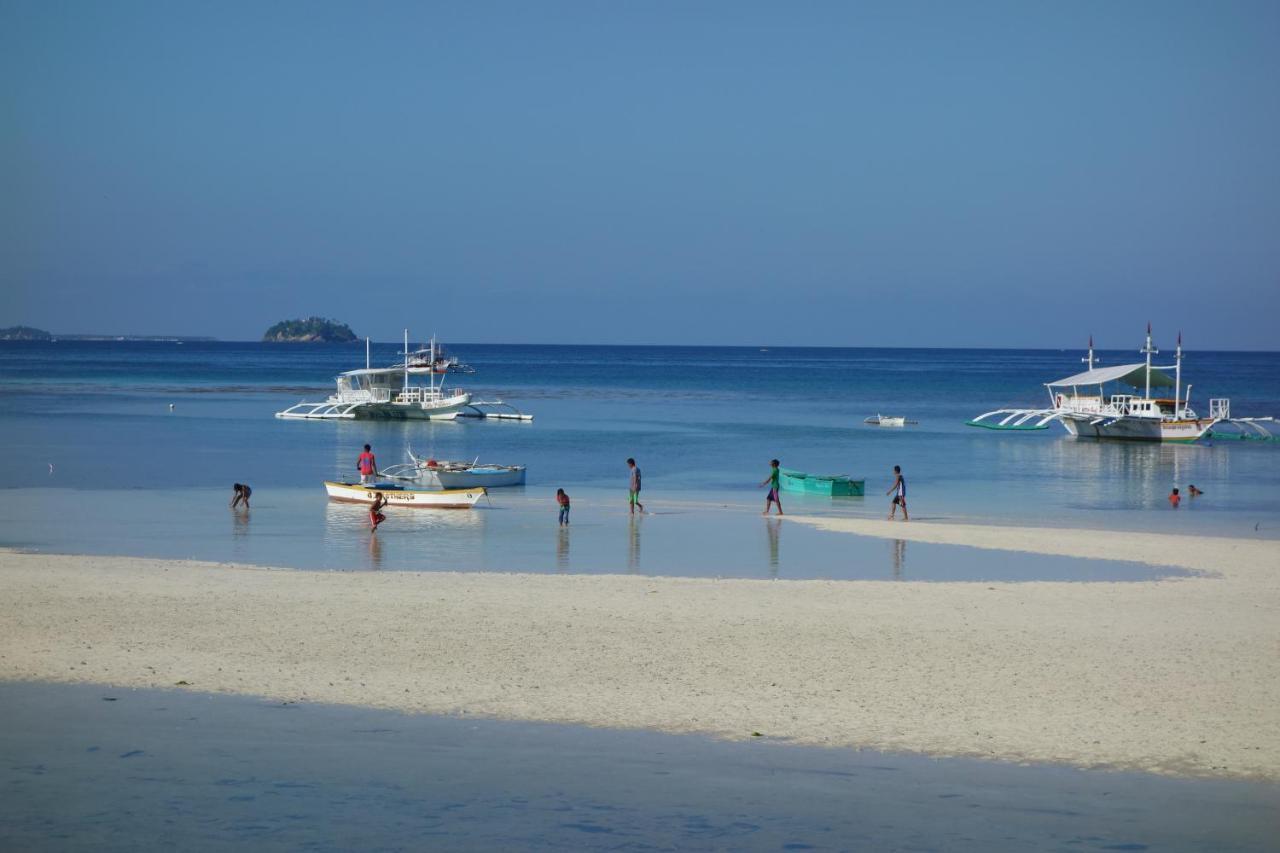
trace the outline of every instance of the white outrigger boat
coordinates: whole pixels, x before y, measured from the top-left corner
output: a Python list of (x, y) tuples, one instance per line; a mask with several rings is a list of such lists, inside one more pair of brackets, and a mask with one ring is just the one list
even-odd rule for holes
[(411, 489), (399, 484), (381, 482), (370, 485), (325, 481), (324, 485), (330, 500), (354, 503), (373, 504), (376, 494), (382, 494), (388, 506), (419, 508), (452, 509), (470, 509), (487, 493), (484, 488), (437, 490)]
[(409, 450), (410, 463), (394, 465), (380, 471), (380, 475), (395, 479), (421, 484), (429, 488), (446, 489), (491, 488), (525, 485), (526, 467), (522, 465), (511, 466), (479, 463), (478, 459), (473, 461), (451, 461), (417, 457)]
[[(322, 402), (303, 401), (275, 414), (280, 419), (345, 419), (368, 418), (435, 420), (451, 420), (462, 417), (532, 421), (532, 416), (523, 413), (501, 400), (477, 401), (461, 389), (445, 390), (443, 378), (438, 383), (433, 338), (426, 358), (416, 360), (408, 347), (408, 334), (405, 330), (405, 361), (385, 368), (370, 367), (369, 343), (366, 339), (366, 368), (343, 372), (336, 379), (336, 392)], [(410, 376), (428, 375), (427, 385), (411, 384)]]
[[(1179, 334), (1174, 365), (1152, 366), (1152, 356), (1159, 352), (1152, 344), (1151, 329), (1148, 323), (1146, 342), (1141, 352), (1146, 362), (1108, 367), (1096, 367), (1091, 337), (1086, 361), (1088, 370), (1045, 385), (1050, 397), (1051, 406), (1039, 409), (1000, 409), (982, 414), (966, 423), (972, 426), (998, 430), (1046, 430), (1051, 422), (1058, 421), (1072, 436), (1088, 438), (1189, 443), (1201, 439), (1216, 426), (1225, 424), (1235, 427), (1243, 434), (1270, 439), (1272, 434), (1261, 424), (1274, 421), (1271, 417), (1231, 418), (1229, 398), (1210, 399), (1208, 417), (1199, 416), (1190, 406), (1190, 384), (1183, 390), (1181, 383), (1182, 346)], [(1107, 383), (1117, 383), (1142, 390), (1142, 394), (1105, 393)], [(1173, 396), (1152, 397), (1152, 389), (1171, 389)], [(1174, 370), (1172, 378), (1166, 371)]]
[(864, 419), (864, 424), (883, 427), (903, 427), (907, 425), (914, 425), (918, 423), (917, 421), (909, 420), (904, 416), (885, 416), (879, 414)]

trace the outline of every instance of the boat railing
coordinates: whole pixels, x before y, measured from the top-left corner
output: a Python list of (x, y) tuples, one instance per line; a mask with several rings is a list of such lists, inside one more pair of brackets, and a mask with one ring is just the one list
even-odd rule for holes
[(1128, 414), (1131, 404), (1136, 398), (1132, 395), (1112, 395), (1110, 399), (1110, 404), (1115, 414)]
[(391, 388), (373, 388), (371, 389), (343, 389), (336, 395), (341, 402), (348, 403), (385, 403), (391, 401)]
[(1209, 415), (1210, 419), (1218, 419), (1225, 420), (1230, 419), (1230, 402), (1229, 398), (1214, 398), (1209, 400)]
[(434, 390), (428, 387), (412, 386), (398, 392), (393, 400), (397, 403), (415, 403), (432, 402), (460, 396), (466, 394), (460, 389), (453, 389), (447, 394), (438, 389)]

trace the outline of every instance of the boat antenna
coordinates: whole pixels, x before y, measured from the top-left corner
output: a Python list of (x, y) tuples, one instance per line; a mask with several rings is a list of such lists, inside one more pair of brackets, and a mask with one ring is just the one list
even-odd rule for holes
[(1151, 366), (1151, 355), (1158, 353), (1158, 349), (1153, 347), (1151, 337), (1151, 325), (1148, 321), (1147, 328), (1147, 333), (1145, 346), (1140, 352), (1146, 355), (1145, 369), (1146, 377), (1145, 393), (1144, 398), (1150, 400)]
[(1182, 337), (1180, 329), (1178, 333), (1175, 364), (1175, 395), (1174, 418), (1180, 417), (1180, 377), (1182, 354)]
[(1089, 370), (1092, 371), (1094, 367), (1095, 358), (1094, 357), (1094, 345), (1091, 333), (1090, 333), (1088, 344), (1088, 354), (1087, 358), (1082, 358), (1081, 361), (1086, 362)]

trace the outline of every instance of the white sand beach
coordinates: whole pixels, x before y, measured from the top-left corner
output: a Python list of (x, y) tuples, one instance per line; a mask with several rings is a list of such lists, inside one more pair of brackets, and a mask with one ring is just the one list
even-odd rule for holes
[(178, 561), (0, 553), (0, 679), (166, 687), (427, 712), (707, 733), (728, 738), (762, 736), (800, 743), (1142, 770), (1166, 774), (1280, 780), (1280, 542), (1090, 531), (790, 518), (785, 523), (912, 540), (1160, 563), (1198, 570), (1204, 575), (1147, 582), (1025, 583), (771, 581), (469, 573), (318, 573)]

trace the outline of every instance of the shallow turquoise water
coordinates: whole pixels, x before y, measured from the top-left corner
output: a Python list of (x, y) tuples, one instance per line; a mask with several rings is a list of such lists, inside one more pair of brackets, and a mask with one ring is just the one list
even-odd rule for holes
[[(293, 422), (272, 415), (302, 397), (323, 398), (336, 372), (363, 364), (363, 347), (242, 344), (86, 343), (0, 343), (0, 431), (11, 460), (0, 483), (0, 544), (56, 551), (153, 554), (317, 567), (402, 567), (417, 559), (430, 565), (506, 570), (659, 571), (793, 577), (894, 575), (886, 543), (852, 544), (789, 524), (773, 529), (757, 517), (769, 458), (801, 470), (864, 476), (868, 497), (857, 501), (788, 501), (788, 510), (876, 517), (885, 513), (892, 465), (901, 464), (909, 481), (912, 516), (920, 522), (972, 520), (1268, 537), (1280, 537), (1280, 445), (1223, 442), (1192, 446), (1114, 444), (1071, 440), (1059, 429), (1009, 435), (966, 427), (963, 420), (997, 405), (1039, 403), (1041, 382), (1077, 370), (1079, 353), (1031, 351), (581, 347), (458, 345), (453, 350), (478, 368), (473, 376), (451, 377), (482, 398), (503, 397), (535, 415), (534, 423)], [(319, 481), (354, 474), (354, 457), (369, 441), (384, 465), (403, 461), (405, 451), (530, 466), (526, 488), (493, 492), (491, 508), (468, 516), (393, 520), (374, 543), (358, 518), (329, 507)], [(1199, 389), (1232, 397), (1236, 414), (1280, 414), (1280, 354), (1192, 353), (1185, 364), (1200, 408), (1207, 409)], [(635, 532), (622, 512), (629, 455), (640, 459), (651, 517)], [(574, 497), (574, 526), (565, 545), (555, 523), (554, 491), (559, 486)], [(225, 511), (232, 481), (254, 485), (253, 510), (246, 520)], [(878, 412), (907, 415), (921, 423), (903, 430), (863, 426), (862, 419)], [(1193, 483), (1207, 493), (1173, 512), (1165, 500), (1171, 486)], [(900, 574), (924, 571), (926, 546), (909, 546)], [(395, 345), (375, 345), (374, 363), (393, 361)], [(1102, 353), (1109, 364), (1134, 358), (1130, 353)], [(856, 570), (839, 556), (861, 548)]]

